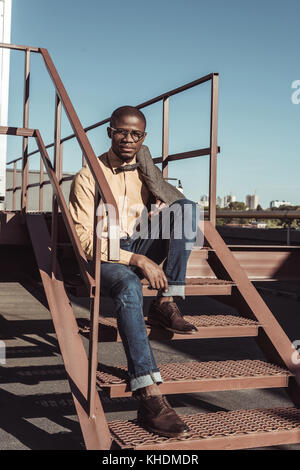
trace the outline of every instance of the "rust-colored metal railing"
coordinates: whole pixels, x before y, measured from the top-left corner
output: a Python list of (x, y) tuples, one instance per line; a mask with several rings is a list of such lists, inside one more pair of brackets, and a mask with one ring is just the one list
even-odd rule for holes
[[(46, 50), (21, 46), (1, 45), (8, 48), (25, 51), (25, 79), (23, 128), (0, 127), (0, 134), (14, 135), (23, 137), (22, 157), (9, 163), (14, 163), (13, 186), (13, 200), (16, 200), (17, 161), (22, 159), (21, 211), (26, 220), (55, 328), (66, 368), (80, 422), (90, 449), (110, 449), (110, 433), (96, 389), (96, 376), (98, 356), (98, 343), (101, 259), (101, 239), (94, 234), (93, 270), (89, 265), (77, 236), (74, 225), (61, 189), (62, 177), (62, 140), (76, 138), (82, 150), (83, 157), (90, 168), (96, 184), (95, 198), (94, 229), (100, 220), (96, 217), (98, 204), (110, 204), (115, 210), (114, 214), (108, 213), (109, 226), (114, 230), (118, 225), (118, 211), (113, 196), (87, 137), (86, 132), (106, 123), (109, 118), (84, 130), (80, 122), (49, 55)], [(218, 280), (233, 287), (221, 294), (207, 289), (205, 295), (217, 295), (218, 299), (232, 306), (247, 319), (257, 321), (260, 330), (257, 334), (257, 342), (267, 359), (277, 366), (285, 366), (294, 377), (289, 381), (288, 392), (292, 400), (299, 406), (299, 391), (300, 377), (299, 364), (294, 363), (291, 351), (291, 342), (276, 320), (215, 228), (216, 208), (216, 184), (217, 126), (218, 74), (211, 74), (175, 90), (168, 92), (138, 106), (140, 109), (162, 100), (163, 106), (163, 127), (162, 156), (154, 159), (155, 163), (162, 163), (163, 177), (168, 178), (168, 162), (203, 155), (210, 155), (210, 206), (208, 212), (209, 220), (204, 223), (205, 239), (209, 249), (208, 263)], [(168, 156), (169, 110), (170, 97), (207, 81), (211, 81), (211, 103), (210, 144), (209, 148)], [(90, 298), (90, 329), (88, 362), (82, 343), (79, 339), (77, 325), (60, 274), (57, 259), (57, 231), (59, 210), (65, 224), (85, 282), (89, 290)], [(31, 52), (40, 52), (55, 87), (55, 121), (54, 142), (46, 147), (38, 129), (29, 129), (29, 100), (30, 56)], [(28, 214), (27, 191), (35, 185), (28, 185), (28, 167), (29, 157), (34, 153), (39, 153), (41, 158), (39, 186), (40, 190), (40, 207), (43, 208), (44, 167), (53, 191), (51, 238), (43, 214), (36, 216)], [(63, 107), (73, 128), (74, 135), (61, 139), (61, 113)], [(109, 256), (113, 259), (118, 257), (119, 238), (114, 239), (109, 232), (110, 247)], [(28, 138), (35, 138), (38, 150), (28, 154)], [(53, 165), (46, 150), (49, 146), (54, 146), (54, 163)], [(173, 441), (170, 446), (178, 446), (178, 442)], [(51, 254), (48, 248), (51, 244)], [(206, 284), (208, 279), (202, 279)], [(158, 445), (163, 448), (164, 443)]]
[[(15, 128), (16, 135), (23, 135), (23, 145), (22, 156), (14, 161), (13, 187), (6, 190), (13, 192), (13, 210), (16, 210), (16, 190), (21, 188), (21, 210), (26, 213), (28, 204), (27, 190), (34, 185), (28, 185), (28, 158), (39, 151), (28, 153), (28, 135), (25, 134), (29, 124), (30, 73), (30, 53), (40, 53), (44, 60), (47, 69), (55, 88), (55, 137), (53, 145), (54, 147), (54, 166), (57, 176), (61, 176), (62, 162), (62, 142), (60, 133), (61, 121), (61, 111), (63, 107), (69, 119), (71, 125), (74, 132), (73, 137), (77, 139), (87, 162), (94, 177), (97, 189), (100, 193), (102, 200), (107, 204), (108, 212), (108, 220), (111, 233), (118, 234), (119, 217), (118, 208), (110, 188), (99, 165), (95, 154), (68, 95), (47, 50), (42, 48), (38, 48), (0, 43), (0, 47), (24, 51), (25, 55), (24, 80), (23, 121), (23, 129), (19, 130)], [(110, 238), (109, 247), (109, 256), (111, 260), (119, 260), (119, 241), (117, 236)], [(22, 182), (21, 187), (16, 187), (16, 173), (17, 169), (16, 164), (18, 161), (22, 161)], [(40, 169), (40, 196), (39, 207), (41, 211), (43, 207), (42, 191), (47, 182), (43, 181), (42, 166)]]
[[(7, 163), (13, 165), (13, 186), (6, 191), (12, 191), (12, 209), (16, 211), (16, 191), (21, 189), (21, 198), (20, 202), (21, 212), (25, 216), (28, 211), (28, 189), (39, 186), (39, 210), (43, 212), (43, 192), (46, 184), (51, 184), (53, 192), (52, 209), (51, 242), (52, 276), (55, 280), (59, 275), (57, 261), (57, 245), (58, 215), (60, 211), (63, 219), (79, 265), (82, 277), (87, 286), (91, 301), (90, 309), (91, 313), (90, 323), (91, 327), (89, 349), (87, 402), (90, 419), (94, 416), (95, 408), (96, 379), (98, 343), (97, 338), (99, 314), (100, 286), (100, 246), (101, 240), (95, 237), (94, 246), (93, 271), (87, 260), (81, 246), (61, 188), (62, 183), (73, 178), (62, 176), (63, 145), (65, 141), (75, 138), (82, 149), (83, 161), (87, 163), (95, 180), (96, 187), (94, 223), (97, 223), (96, 210), (101, 199), (103, 204), (107, 204), (108, 213), (109, 245), (109, 260), (119, 260), (119, 214), (115, 200), (87, 136), (87, 132), (110, 122), (107, 118), (84, 129), (81, 124), (73, 106), (49, 54), (46, 49), (0, 43), (0, 47), (23, 51), (25, 55), (24, 77), (23, 128), (0, 127), (0, 134), (23, 136), (22, 156)], [(209, 174), (209, 193), (210, 197), (209, 216), (210, 222), (215, 226), (216, 212), (216, 173), (218, 148), (217, 143), (218, 97), (218, 74), (213, 73), (200, 78), (183, 86), (167, 92), (137, 106), (140, 109), (162, 101), (163, 109), (162, 156), (153, 159), (155, 163), (162, 163), (162, 170), (164, 178), (168, 178), (168, 164), (173, 161), (207, 155), (210, 157)], [(210, 143), (209, 147), (173, 155), (169, 155), (169, 110), (170, 98), (177, 94), (209, 81), (211, 82)], [(31, 53), (40, 53), (54, 85), (55, 93), (54, 142), (46, 146), (38, 129), (29, 129), (30, 93), (30, 61)], [(40, 171), (38, 183), (28, 184), (29, 164), (29, 157), (35, 154), (40, 154)], [(63, 107), (73, 130), (73, 134), (64, 138), (61, 137), (61, 117)], [(28, 151), (28, 137), (36, 138), (37, 150), (30, 153)], [(17, 161), (22, 161), (22, 175), (21, 186), (17, 186)], [(52, 164), (47, 151), (49, 147), (54, 147), (54, 159)], [(49, 181), (44, 181), (44, 167), (48, 175)]]
[[(27, 193), (29, 188), (36, 185), (28, 185), (28, 170), (29, 166), (28, 141), (29, 137), (35, 138), (40, 156), (39, 201), (39, 207), (42, 211), (43, 205), (44, 168), (46, 169), (53, 192), (51, 235), (51, 247), (52, 275), (54, 279), (59, 278), (57, 262), (57, 240), (58, 212), (61, 212), (65, 225), (77, 259), (83, 280), (86, 284), (91, 300), (91, 326), (95, 325), (98, 321), (99, 312), (100, 268), (100, 251), (95, 250), (94, 257), (94, 273), (88, 262), (80, 244), (68, 207), (61, 190), (62, 168), (61, 123), (61, 112), (63, 106), (68, 117), (76, 138), (79, 144), (95, 180), (96, 189), (95, 194), (97, 201), (101, 200), (107, 205), (109, 232), (110, 236), (109, 243), (109, 260), (119, 260), (119, 238), (118, 234), (119, 220), (118, 208), (110, 188), (107, 182), (84, 130), (47, 50), (22, 46), (0, 44), (0, 47), (25, 51), (25, 59), (23, 117), (23, 128), (0, 127), (0, 134), (22, 136), (23, 140), (22, 153), (22, 171), (21, 196), (20, 207), (25, 220), (28, 209), (28, 200)], [(31, 52), (40, 52), (55, 88), (54, 164), (52, 164), (39, 130), (29, 128), (30, 66), (30, 56)], [(90, 342), (89, 369), (87, 401), (88, 415), (92, 418), (95, 412), (95, 406), (97, 355), (97, 341), (91, 337)], [(13, 208), (15, 211), (16, 201), (16, 184), (17, 160), (14, 164), (13, 185)], [(95, 204), (95, 215), (97, 209)], [(61, 332), (63, 337), (65, 332)]]
[[(191, 82), (175, 89), (168, 91), (152, 99), (137, 105), (137, 109), (142, 109), (162, 101), (162, 156), (153, 158), (155, 164), (162, 163), (162, 170), (164, 178), (168, 179), (168, 166), (170, 162), (203, 156), (209, 156), (209, 201), (208, 218), (214, 226), (216, 222), (216, 187), (217, 155), (220, 150), (217, 144), (218, 114), (218, 73), (212, 73)], [(211, 98), (210, 121), (210, 147), (169, 155), (169, 119), (170, 99), (171, 97), (209, 81), (211, 82)], [(77, 137), (76, 132), (63, 138), (56, 136), (53, 143), (46, 145), (46, 149), (54, 147), (55, 150), (59, 144), (62, 153), (63, 143)], [(109, 117), (98, 122), (83, 129), (87, 133), (90, 131), (109, 123)], [(15, 199), (15, 193), (19, 188), (14, 182), (12, 188), (7, 188), (7, 192), (12, 191), (13, 195), (12, 209), (15, 210), (16, 206)], [(41, 49), (44, 59), (49, 71), (53, 68), (50, 62), (48, 53)], [(17, 162), (22, 160), (22, 156), (9, 161), (7, 165), (14, 164), (14, 177), (16, 173), (16, 166)], [(73, 176), (60, 176), (60, 184), (73, 178)], [(39, 151), (35, 150), (27, 155), (27, 157), (34, 155)], [(40, 211), (43, 206), (41, 192), (40, 194)], [(85, 152), (83, 152), (82, 164), (86, 161)], [(51, 183), (46, 181), (42, 183), (44, 186)], [(30, 186), (38, 186), (39, 183)]]

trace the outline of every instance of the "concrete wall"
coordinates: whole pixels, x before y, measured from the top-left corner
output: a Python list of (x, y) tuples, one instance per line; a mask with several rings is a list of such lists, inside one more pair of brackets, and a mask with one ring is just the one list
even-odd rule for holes
[[(28, 209), (31, 211), (39, 211), (39, 186), (34, 188), (28, 188)], [(43, 211), (52, 211), (52, 189), (50, 184), (46, 184), (44, 187), (43, 203), (44, 201)], [(39, 182), (39, 171), (29, 171), (28, 184), (37, 183)], [(13, 170), (10, 169), (6, 171), (6, 187), (9, 188), (13, 186)], [(71, 181), (66, 182), (62, 183), (62, 190), (65, 198), (68, 203)], [(12, 210), (12, 192), (6, 192), (5, 210)], [(16, 194), (16, 210), (20, 210), (20, 203), (21, 191), (17, 189)], [(17, 171), (17, 186), (21, 186), (21, 171)], [(46, 173), (44, 175), (44, 181), (50, 181)], [(64, 177), (72, 175), (73, 174), (68, 173), (64, 173)]]

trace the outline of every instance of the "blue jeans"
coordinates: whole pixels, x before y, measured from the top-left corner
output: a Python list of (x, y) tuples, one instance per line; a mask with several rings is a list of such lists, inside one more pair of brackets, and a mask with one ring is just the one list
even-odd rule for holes
[[(115, 303), (118, 327), (127, 359), (131, 390), (133, 391), (152, 384), (163, 382), (155, 361), (148, 338), (143, 315), (143, 297), (140, 279), (144, 277), (139, 268), (116, 263), (101, 262), (101, 294), (112, 297)], [(137, 231), (129, 238), (120, 240), (120, 247), (125, 250), (144, 255), (159, 264), (164, 260), (163, 268), (168, 282), (168, 292), (162, 292), (163, 296), (179, 296), (184, 298), (185, 283), (187, 262), (196, 239), (196, 234), (200, 211), (196, 203), (186, 199), (180, 199), (163, 210), (157, 215), (152, 218), (148, 225)]]

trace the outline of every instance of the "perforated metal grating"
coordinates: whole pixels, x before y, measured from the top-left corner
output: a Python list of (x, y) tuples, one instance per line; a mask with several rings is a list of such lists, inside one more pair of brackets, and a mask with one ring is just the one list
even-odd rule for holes
[[(204, 413), (181, 416), (182, 420), (188, 425), (192, 433), (191, 436), (180, 440), (173, 438), (167, 438), (156, 435), (142, 428), (138, 425), (136, 420), (124, 421), (116, 421), (109, 423), (112, 436), (119, 445), (123, 448), (133, 448), (152, 445), (154, 449), (156, 445), (177, 442), (180, 449), (180, 442), (185, 441), (199, 441), (205, 439), (213, 439), (221, 437), (227, 438), (242, 435), (257, 434), (283, 431), (300, 430), (300, 410), (295, 408), (275, 408), (273, 409), (238, 410), (226, 412)], [(263, 445), (263, 439), (260, 444)]]
[[(206, 327), (228, 327), (251, 326), (259, 326), (259, 323), (257, 321), (243, 317), (238, 315), (228, 314), (205, 314), (201, 315), (192, 315), (194, 316), (186, 315), (184, 317), (185, 319), (199, 328)], [(99, 326), (101, 329), (101, 324), (107, 328), (116, 329), (117, 327), (117, 322), (116, 318), (108, 318), (100, 317), (99, 322)], [(79, 331), (82, 333), (88, 333), (90, 329), (88, 321), (83, 319), (79, 325)], [(147, 321), (146, 324), (147, 327)]]
[(204, 315), (194, 316), (185, 315), (184, 318), (189, 322), (193, 323), (197, 327), (210, 327), (233, 326), (231, 327), (238, 326), (247, 326), (258, 325), (258, 322), (254, 320), (242, 317), (243, 316), (228, 314), (225, 315), (217, 314)]
[(234, 282), (232, 281), (224, 280), (213, 278), (212, 278), (191, 277), (187, 278), (186, 279), (186, 285), (212, 285), (234, 285)]
[[(186, 280), (186, 285), (234, 285), (234, 282), (232, 281), (219, 279), (211, 277), (187, 277)], [(146, 286), (150, 285), (148, 280), (147, 279), (143, 279), (142, 278), (141, 283)]]
[[(194, 361), (186, 363), (171, 363), (160, 365), (159, 367), (162, 377), (165, 382), (174, 381), (190, 381), (197, 380), (245, 377), (274, 376), (288, 376), (292, 375), (289, 371), (276, 365), (259, 360), (239, 360), (237, 361), (230, 360), (226, 361), (218, 361), (198, 362)], [(127, 372), (126, 367), (118, 366), (108, 366), (101, 364), (97, 373), (97, 381), (100, 386), (123, 383), (127, 382)]]

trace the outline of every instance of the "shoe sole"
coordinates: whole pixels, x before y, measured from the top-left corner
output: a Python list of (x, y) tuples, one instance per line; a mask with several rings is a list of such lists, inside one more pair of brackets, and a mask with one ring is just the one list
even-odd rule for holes
[(140, 426), (148, 431), (159, 435), (163, 437), (172, 438), (174, 438), (191, 437), (192, 433), (193, 432), (189, 431), (178, 433), (172, 433), (164, 431), (159, 430), (151, 427), (144, 423), (140, 421), (138, 421), (139, 426)]

